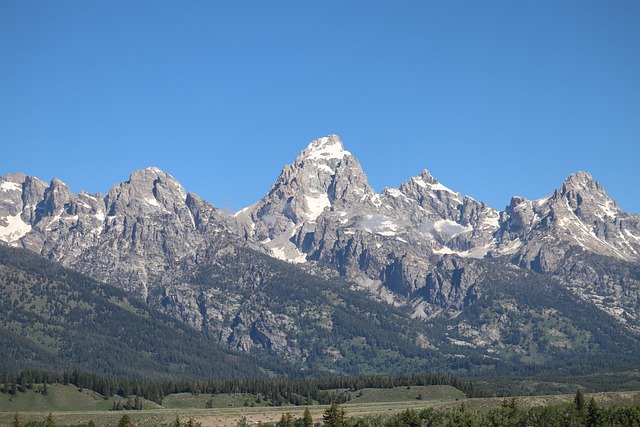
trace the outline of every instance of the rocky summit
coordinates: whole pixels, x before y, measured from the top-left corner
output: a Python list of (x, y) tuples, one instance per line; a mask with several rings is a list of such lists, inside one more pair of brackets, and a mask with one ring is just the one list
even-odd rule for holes
[[(25, 248), (101, 281), (115, 284), (191, 325), (227, 347), (243, 350), (262, 349), (301, 363), (312, 360), (313, 345), (303, 340), (305, 329), (331, 330), (341, 300), (339, 288), (315, 289), (324, 296), (310, 306), (303, 299), (317, 300), (317, 294), (307, 295), (301, 286), (289, 288), (287, 298), (272, 295), (273, 283), (300, 274), (339, 284), (347, 291), (381, 307), (389, 305), (413, 324), (411, 331), (397, 332), (412, 345), (440, 352), (443, 357), (488, 357), (534, 362), (561, 351), (602, 348), (590, 326), (570, 317), (594, 316), (569, 310), (566, 305), (580, 306), (619, 326), (633, 343), (639, 330), (640, 278), (640, 216), (622, 211), (590, 174), (580, 171), (568, 177), (560, 188), (538, 201), (515, 197), (503, 212), (446, 187), (426, 170), (395, 188), (373, 191), (359, 163), (335, 134), (312, 141), (291, 164), (287, 165), (265, 196), (254, 204), (234, 214), (225, 213), (194, 194), (188, 193), (174, 177), (154, 167), (132, 173), (128, 181), (114, 185), (106, 194), (73, 193), (57, 178), (48, 183), (23, 174), (9, 174), (0, 178), (0, 240), (11, 246)], [(326, 343), (325, 356), (339, 361), (345, 350)], [(562, 294), (563, 307), (543, 303), (546, 293)], [(308, 313), (309, 318), (288, 312), (280, 303)], [(513, 321), (517, 316), (528, 318), (530, 323)], [(528, 339), (539, 328), (535, 342)]]

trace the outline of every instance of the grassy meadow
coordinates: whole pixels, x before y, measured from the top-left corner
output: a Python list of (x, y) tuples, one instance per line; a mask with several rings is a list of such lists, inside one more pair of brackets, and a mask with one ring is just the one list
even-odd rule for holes
[[(44, 421), (50, 412), (56, 425), (86, 425), (91, 420), (98, 426), (115, 426), (126, 412), (137, 426), (152, 426), (172, 423), (177, 416), (184, 420), (191, 418), (205, 426), (236, 426), (244, 417), (250, 425), (278, 422), (283, 413), (290, 412), (296, 417), (301, 417), (305, 406), (286, 405), (277, 407), (265, 406), (265, 400), (258, 396), (247, 394), (221, 394), (215, 395), (182, 393), (166, 396), (161, 405), (143, 399), (143, 410), (111, 411), (115, 401), (127, 401), (119, 396), (107, 399), (95, 392), (70, 385), (50, 385), (46, 395), (35, 392), (35, 388), (16, 395), (0, 394), (0, 425), (10, 425), (17, 411), (20, 415), (23, 423), (30, 421)], [(334, 390), (336, 394), (345, 393), (349, 395), (347, 402), (342, 405), (348, 416), (392, 414), (409, 409), (421, 410), (425, 408), (458, 409), (462, 407), (474, 411), (483, 411), (502, 406), (505, 398), (481, 398), (469, 399), (459, 390), (450, 386), (437, 385), (353, 390)], [(600, 406), (640, 404), (640, 392), (587, 393), (588, 398), (594, 397)], [(524, 408), (570, 402), (574, 394), (561, 395), (516, 397), (518, 406)], [(309, 409), (315, 421), (321, 421), (326, 405), (310, 405)]]

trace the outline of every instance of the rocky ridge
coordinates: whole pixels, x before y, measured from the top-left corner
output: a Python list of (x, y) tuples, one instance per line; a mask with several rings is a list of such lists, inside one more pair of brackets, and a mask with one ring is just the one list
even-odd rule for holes
[(158, 280), (164, 270), (201, 246), (218, 238), (235, 240), (240, 228), (235, 220), (193, 194), (187, 193), (175, 178), (155, 167), (133, 172), (128, 181), (113, 186), (106, 195), (85, 193), (73, 194), (61, 180), (53, 179), (49, 185), (39, 179), (19, 174), (4, 176), (0, 182), (0, 204), (3, 214), (0, 218), (0, 239), (14, 246), (23, 247), (104, 281), (116, 283), (139, 296), (146, 298), (149, 286)]
[(640, 260), (640, 216), (623, 212), (588, 173), (580, 172), (570, 176), (551, 196), (535, 201), (515, 197), (505, 211), (500, 212), (472, 198), (453, 191), (440, 183), (426, 170), (402, 184), (398, 189), (388, 188), (378, 194), (368, 185), (366, 176), (352, 154), (345, 150), (339, 137), (332, 135), (312, 142), (282, 173), (265, 198), (236, 215), (254, 237), (267, 245), (273, 256), (292, 262), (329, 266), (344, 276), (353, 278), (359, 286), (368, 289), (379, 298), (398, 305), (410, 306), (415, 317), (429, 317), (449, 309), (460, 310), (473, 295), (468, 293), (483, 270), (473, 259), (492, 258), (504, 259), (526, 269), (553, 274), (569, 252), (577, 250), (632, 262)]
[[(426, 170), (395, 188), (375, 193), (359, 163), (335, 134), (313, 141), (280, 175), (263, 200), (230, 216), (183, 188), (173, 177), (154, 167), (132, 173), (128, 181), (113, 186), (106, 195), (74, 194), (57, 178), (48, 183), (19, 173), (0, 177), (0, 239), (8, 244), (26, 248), (101, 280), (116, 283), (233, 348), (248, 350), (256, 346), (285, 354), (291, 359), (303, 359), (306, 351), (297, 349), (292, 337), (301, 326), (295, 319), (264, 302), (269, 293), (253, 293), (275, 278), (248, 262), (244, 250), (261, 252), (324, 276), (336, 274), (351, 280), (351, 286), (405, 310), (411, 316), (433, 322), (440, 318), (453, 319), (483, 297), (489, 279), (499, 265), (548, 276), (561, 283), (587, 303), (593, 304), (630, 328), (638, 327), (637, 300), (640, 279), (632, 273), (591, 268), (586, 256), (618, 260), (623, 266), (640, 260), (640, 216), (623, 212), (588, 173), (580, 172), (570, 176), (554, 194), (534, 202), (516, 196), (503, 213), (441, 184)], [(451, 326), (459, 346), (483, 344), (500, 330), (467, 323)], [(224, 286), (220, 271), (234, 277), (235, 282)], [(327, 310), (314, 310), (317, 319), (326, 318)], [(218, 277), (216, 285), (201, 285), (212, 277)], [(236, 263), (237, 273), (230, 273), (228, 262)]]

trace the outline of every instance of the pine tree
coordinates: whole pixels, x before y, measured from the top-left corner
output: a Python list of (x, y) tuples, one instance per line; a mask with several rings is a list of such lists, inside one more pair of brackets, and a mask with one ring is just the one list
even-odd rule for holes
[(121, 419), (119, 421), (117, 427), (135, 427), (135, 425), (131, 419), (128, 415), (123, 415)]
[(575, 408), (578, 412), (582, 413), (585, 409), (585, 398), (584, 394), (581, 389), (578, 389), (578, 390), (574, 399), (574, 402)]
[(341, 427), (345, 425), (345, 420), (346, 414), (343, 408), (335, 402), (332, 402), (330, 407), (326, 409), (323, 415), (323, 420), (325, 425), (329, 427)]
[(9, 376), (7, 372), (5, 370), (2, 375), (2, 392), (4, 393), (8, 393), (9, 388), (8, 383), (9, 385)]
[(303, 426), (301, 427), (313, 427), (313, 419), (309, 410), (306, 406), (303, 416), (301, 425)]
[(52, 414), (53, 413), (49, 413), (48, 417), (47, 418), (45, 423), (45, 427), (55, 427), (56, 425), (53, 419)]
[(14, 415), (14, 418), (11, 424), (11, 427), (21, 427), (22, 425), (21, 421), (21, 417), (19, 413), (17, 411)]
[(277, 427), (295, 427), (295, 420), (292, 414), (288, 412), (287, 413), (283, 413), (281, 418), (279, 422), (277, 423)]
[(585, 425), (587, 427), (597, 427), (599, 419), (599, 408), (598, 408), (594, 398), (592, 397), (589, 402), (587, 409), (587, 417)]

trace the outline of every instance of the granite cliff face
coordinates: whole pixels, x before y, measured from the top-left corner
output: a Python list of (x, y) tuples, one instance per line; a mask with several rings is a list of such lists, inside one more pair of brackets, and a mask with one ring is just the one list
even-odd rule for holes
[(562, 260), (565, 252), (571, 248), (631, 262), (640, 261), (640, 216), (626, 213), (607, 195), (602, 187), (588, 173), (579, 172), (567, 178), (562, 186), (549, 196), (535, 201), (531, 201), (515, 196), (501, 218), (501, 228), (496, 240), (498, 248), (502, 248), (502, 253), (512, 253), (517, 257), (516, 262), (523, 266), (543, 272), (553, 271)]
[(237, 213), (236, 217), (248, 226), (252, 236), (269, 248), (272, 255), (277, 258), (296, 263), (306, 262), (306, 255), (295, 242), (293, 238), (301, 232), (302, 227), (314, 225), (326, 210), (334, 210), (336, 205), (352, 206), (357, 209), (370, 204), (375, 194), (368, 184), (367, 179), (358, 162), (349, 152), (344, 150), (342, 143), (337, 136), (333, 135), (313, 141), (295, 160), (294, 163), (285, 167), (278, 178), (265, 197), (257, 203)]
[[(473, 284), (474, 266), (470, 263), (444, 255), (456, 253), (484, 255), (493, 235), (498, 229), (498, 212), (468, 197), (463, 197), (440, 184), (426, 171), (406, 182), (398, 189), (386, 189), (379, 195), (368, 185), (367, 178), (356, 159), (346, 150), (338, 137), (332, 135), (314, 141), (289, 165), (285, 168), (264, 199), (235, 215), (245, 225), (252, 237), (266, 245), (273, 256), (291, 262), (326, 267), (354, 280), (359, 287), (367, 288), (379, 298), (400, 305), (412, 305), (415, 316), (424, 317), (450, 306), (460, 309), (468, 296), (467, 291)], [(461, 276), (459, 264), (465, 264), (467, 273)]]
[(35, 178), (22, 175), (8, 175), (2, 178), (0, 196), (3, 212), (0, 218), (6, 225), (0, 229), (0, 238), (11, 245), (24, 247), (101, 280), (115, 283), (146, 299), (149, 286), (157, 281), (166, 269), (219, 235), (238, 231), (236, 221), (193, 194), (187, 194), (176, 179), (156, 168), (149, 168), (132, 173), (128, 181), (113, 186), (107, 195), (82, 193), (74, 195), (60, 179), (53, 179), (49, 185)]
[[(298, 342), (305, 327), (302, 318), (275, 305), (268, 289), (283, 276), (261, 259), (249, 254), (267, 254), (306, 272), (325, 278), (342, 276), (358, 294), (399, 307), (406, 315), (432, 323), (457, 318), (489, 295), (491, 280), (503, 270), (524, 282), (536, 277), (558, 283), (586, 304), (593, 305), (633, 331), (640, 326), (637, 314), (640, 280), (632, 266), (640, 262), (640, 216), (623, 212), (588, 173), (574, 173), (552, 195), (533, 202), (517, 196), (503, 212), (447, 188), (426, 171), (397, 187), (375, 193), (360, 165), (335, 134), (312, 141), (281, 174), (263, 199), (231, 216), (191, 193), (187, 193), (174, 177), (154, 167), (132, 173), (129, 180), (113, 186), (106, 195), (74, 194), (57, 178), (48, 183), (22, 174), (11, 174), (0, 178), (0, 240), (10, 245), (26, 248), (100, 280), (111, 282), (141, 297), (232, 348), (247, 350), (257, 347), (281, 354), (292, 360), (307, 360), (311, 350)], [(451, 339), (461, 345), (481, 346), (506, 333), (497, 322), (486, 324), (467, 321), (451, 326)], [(329, 327), (336, 306), (293, 304), (314, 318), (316, 327)], [(444, 344), (428, 343), (435, 348)]]
[(366, 288), (379, 298), (398, 305), (410, 306), (415, 317), (429, 317), (444, 311), (455, 312), (477, 297), (476, 279), (483, 271), (483, 265), (474, 261), (482, 258), (501, 259), (540, 273), (553, 274), (570, 252), (583, 251), (634, 263), (640, 258), (638, 216), (622, 212), (588, 173), (580, 172), (567, 178), (563, 186), (548, 197), (535, 201), (515, 197), (504, 213), (453, 191), (440, 183), (426, 170), (402, 184), (398, 189), (385, 189), (379, 195), (368, 186), (366, 176), (353, 156), (345, 149), (337, 136), (333, 135), (312, 142), (282, 173), (265, 198), (236, 215), (254, 238), (267, 245), (273, 256), (290, 262), (324, 266), (353, 279), (359, 287)]

